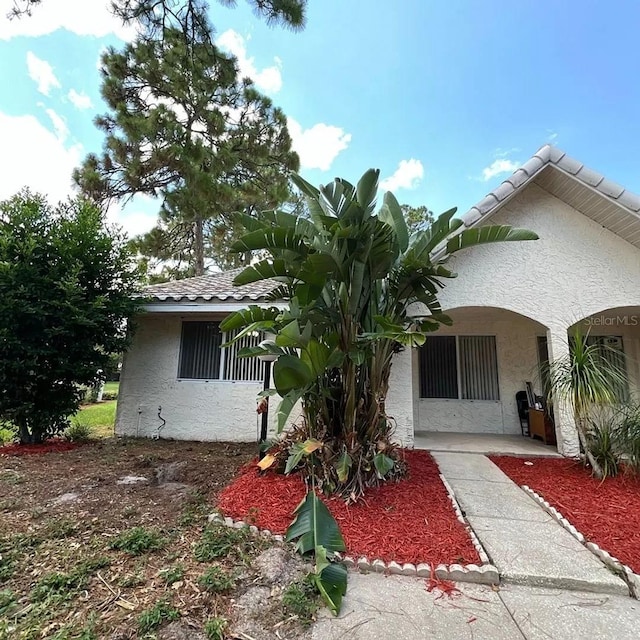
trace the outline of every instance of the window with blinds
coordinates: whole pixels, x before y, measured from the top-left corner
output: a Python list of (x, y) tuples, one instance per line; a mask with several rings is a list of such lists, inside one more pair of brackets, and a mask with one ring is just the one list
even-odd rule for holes
[(420, 397), (427, 398), (461, 399), (478, 400), (499, 400), (498, 372), (495, 336), (429, 336), (420, 350)]
[(237, 354), (243, 347), (258, 346), (261, 337), (247, 335), (229, 347), (223, 349), (221, 345), (232, 339), (234, 334), (220, 332), (219, 322), (187, 321), (182, 323), (181, 346), (178, 373), (178, 378), (183, 379), (221, 380), (230, 381), (261, 381), (263, 376), (263, 364), (256, 358), (238, 358)]

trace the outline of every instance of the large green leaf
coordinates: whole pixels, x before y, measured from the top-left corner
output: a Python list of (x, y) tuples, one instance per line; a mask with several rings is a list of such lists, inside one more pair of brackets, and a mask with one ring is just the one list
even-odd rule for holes
[(369, 169), (359, 180), (356, 187), (356, 194), (357, 200), (367, 216), (371, 214), (374, 210), (378, 187), (378, 183), (380, 171), (379, 170)]
[(538, 235), (531, 231), (519, 228), (514, 228), (508, 225), (492, 225), (467, 229), (450, 239), (447, 243), (447, 253), (451, 254), (457, 251), (473, 246), (496, 242), (538, 240)]
[(294, 389), (283, 396), (277, 411), (277, 431), (279, 435), (286, 425), (288, 419), (296, 404), (301, 398), (303, 394), (303, 391), (298, 389)]
[(453, 218), (457, 210), (456, 208), (452, 208), (439, 216), (431, 225), (427, 230), (417, 232), (412, 236), (410, 248), (411, 252), (420, 260), (427, 260), (432, 250), (443, 242), (464, 223), (458, 218)]
[(286, 533), (286, 541), (296, 541), (296, 549), (303, 555), (321, 546), (330, 554), (347, 550), (337, 523), (321, 499), (313, 491), (309, 491), (294, 512), (295, 518)]
[(383, 478), (393, 469), (395, 464), (394, 460), (384, 454), (384, 453), (380, 452), (375, 454), (373, 459), (376, 470), (380, 477)]
[(396, 238), (401, 252), (406, 251), (409, 243), (409, 231), (401, 208), (396, 198), (391, 192), (387, 192), (384, 197), (383, 205), (378, 216), (383, 222), (393, 229)]
[(338, 615), (340, 611), (343, 598), (347, 590), (347, 569), (343, 563), (329, 563), (318, 573), (313, 574), (313, 579), (319, 591), (325, 602), (334, 616)]
[(331, 349), (327, 346), (312, 338), (301, 352), (300, 357), (309, 367), (315, 377), (318, 377), (324, 373), (331, 354)]
[(246, 268), (235, 277), (233, 282), (235, 286), (240, 286), (275, 277), (294, 277), (296, 274), (292, 272), (289, 265), (282, 259), (265, 259)]
[(313, 439), (308, 439), (304, 442), (300, 443), (294, 443), (290, 450), (290, 454), (287, 460), (285, 468), (285, 474), (289, 474), (295, 469), (302, 459), (302, 458), (311, 454), (322, 447), (322, 443), (320, 441)]
[(292, 355), (284, 355), (279, 357), (275, 363), (273, 373), (275, 386), (279, 393), (283, 397), (291, 391), (304, 389), (315, 377), (309, 368), (299, 357)]
[(277, 307), (260, 307), (256, 305), (250, 305), (249, 307), (232, 313), (223, 320), (220, 325), (220, 329), (226, 332), (235, 330), (257, 322), (271, 321), (275, 321), (281, 312)]
[(272, 249), (289, 250), (306, 256), (307, 250), (306, 245), (302, 239), (293, 228), (269, 228), (254, 231), (243, 236), (231, 245), (230, 250), (233, 252), (243, 252), (267, 249)]
[(349, 471), (352, 466), (353, 462), (351, 456), (346, 452), (348, 451), (343, 451), (336, 464), (336, 470), (339, 482), (346, 482), (349, 475)]

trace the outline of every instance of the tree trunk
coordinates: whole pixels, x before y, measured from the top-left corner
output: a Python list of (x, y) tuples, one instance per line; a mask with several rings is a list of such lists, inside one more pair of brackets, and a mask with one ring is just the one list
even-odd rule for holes
[(204, 275), (204, 237), (203, 228), (204, 224), (202, 218), (198, 216), (195, 220), (194, 225), (194, 268), (195, 276), (199, 276)]
[(579, 440), (584, 450), (586, 458), (591, 466), (594, 475), (597, 479), (601, 479), (605, 476), (601, 466), (594, 457), (590, 449), (587, 435), (584, 426), (584, 421), (580, 418), (576, 418), (576, 427)]

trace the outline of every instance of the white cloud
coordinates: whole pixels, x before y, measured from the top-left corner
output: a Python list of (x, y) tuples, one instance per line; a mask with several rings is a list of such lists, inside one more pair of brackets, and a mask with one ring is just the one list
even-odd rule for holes
[[(5, 199), (26, 186), (47, 196), (52, 203), (64, 199), (72, 193), (72, 185), (71, 174), (74, 168), (79, 165), (83, 155), (82, 144), (66, 144), (64, 140), (41, 124), (33, 115), (9, 116), (0, 111), (0, 138), (3, 142), (4, 153), (0, 154), (0, 199)], [(49, 116), (55, 124), (54, 116), (48, 111)], [(64, 127), (60, 133), (67, 129), (64, 122), (60, 121)]]
[(347, 148), (351, 140), (351, 134), (345, 133), (343, 129), (335, 126), (322, 123), (317, 123), (305, 131), (297, 121), (289, 117), (286, 122), (291, 136), (293, 149), (297, 152), (300, 157), (301, 168), (318, 169), (325, 171), (329, 169), (334, 160), (340, 152)]
[(259, 88), (268, 93), (276, 93), (282, 88), (282, 78), (280, 69), (281, 65), (281, 60), (277, 57), (274, 58), (275, 65), (258, 70), (255, 64), (255, 59), (247, 55), (245, 40), (241, 35), (231, 28), (220, 35), (216, 40), (216, 44), (223, 49), (233, 54), (237, 59), (240, 72), (242, 76), (251, 78)]
[(62, 28), (81, 36), (89, 36), (102, 37), (113, 34), (123, 40), (131, 40), (136, 32), (133, 27), (125, 27), (120, 20), (113, 15), (110, 10), (110, 3), (106, 0), (47, 0), (34, 7), (31, 16), (25, 16), (9, 20), (5, 18), (13, 6), (13, 0), (0, 0), (0, 40), (8, 40), (14, 37), (21, 36), (37, 37), (51, 33)]
[[(69, 132), (64, 122), (54, 111), (47, 109), (47, 113), (53, 122), (56, 134), (46, 128), (33, 115), (11, 116), (0, 112), (0, 138), (3, 142), (4, 153), (0, 155), (0, 201), (10, 197), (25, 187), (42, 194), (53, 204), (75, 194), (71, 176), (73, 169), (81, 163), (85, 151), (81, 144), (69, 144), (65, 142)], [(151, 198), (137, 196), (123, 209), (117, 204), (112, 205), (107, 214), (107, 220), (122, 227), (130, 237), (150, 230), (156, 224), (158, 208)]]
[(381, 181), (380, 186), (383, 190), (394, 191), (398, 189), (415, 189), (424, 175), (424, 167), (420, 161), (412, 158), (408, 160), (401, 160), (396, 170), (393, 175)]
[(60, 88), (61, 85), (55, 74), (51, 65), (46, 61), (39, 58), (32, 52), (28, 51), (26, 57), (28, 72), (29, 76), (37, 85), (38, 91), (48, 97), (52, 88)]
[(66, 123), (64, 119), (57, 114), (53, 109), (46, 109), (46, 113), (50, 118), (54, 127), (54, 131), (57, 137), (60, 142), (64, 142), (69, 134), (69, 130)]
[(81, 110), (88, 109), (93, 106), (91, 99), (86, 93), (82, 92), (78, 92), (74, 89), (71, 89), (67, 96), (74, 106)]
[(148, 232), (156, 225), (158, 217), (156, 213), (140, 211), (136, 209), (136, 198), (127, 205), (124, 211), (119, 204), (115, 203), (110, 206), (106, 217), (108, 222), (122, 228), (127, 234), (129, 238)]
[(501, 174), (512, 173), (519, 168), (520, 164), (519, 162), (503, 158), (495, 159), (492, 164), (482, 170), (482, 180), (487, 181)]

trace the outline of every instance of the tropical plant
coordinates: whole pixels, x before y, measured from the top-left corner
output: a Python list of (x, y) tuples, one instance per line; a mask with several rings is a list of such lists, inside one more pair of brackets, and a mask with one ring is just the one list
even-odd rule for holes
[[(286, 541), (296, 541), (296, 549), (302, 556), (313, 552), (315, 560), (314, 570), (309, 577), (334, 615), (338, 615), (347, 587), (347, 571), (345, 565), (336, 561), (335, 554), (347, 550), (338, 525), (326, 506), (318, 496), (315, 490), (315, 481), (294, 512), (295, 517), (286, 534)], [(322, 446), (320, 442), (310, 440), (304, 450), (307, 455), (311, 455)]]
[(614, 407), (622, 404), (619, 390), (627, 385), (626, 372), (616, 358), (606, 356), (612, 350), (607, 345), (589, 340), (589, 335), (576, 330), (569, 341), (569, 348), (567, 354), (549, 363), (548, 368), (549, 394), (548, 401), (550, 405), (567, 402), (572, 409), (579, 440), (586, 459), (596, 477), (601, 478), (606, 477), (602, 462), (610, 469), (610, 456), (596, 455), (598, 450), (606, 452), (612, 449), (611, 433), (603, 429), (589, 430), (591, 415), (605, 407)]
[[(298, 176), (293, 181), (307, 199), (309, 218), (298, 217), (281, 211), (265, 211), (258, 219), (238, 214), (248, 233), (231, 247), (236, 252), (265, 251), (269, 256), (244, 269), (235, 279), (237, 286), (272, 278), (276, 285), (271, 297), (289, 301), (286, 309), (253, 306), (230, 315), (222, 324), (223, 331), (239, 330), (238, 337), (257, 330), (274, 333), (274, 339), (259, 347), (242, 350), (244, 357), (275, 353), (274, 390), (283, 398), (278, 410), (278, 430), (282, 430), (294, 406), (301, 400), (304, 419), (299, 436), (284, 450), (274, 449), (267, 461), (276, 464), (285, 457), (289, 469), (309, 461), (315, 468), (319, 486), (326, 492), (337, 492), (353, 501), (363, 494), (366, 487), (403, 474), (402, 455), (391, 442), (393, 420), (386, 412), (385, 405), (393, 356), (401, 350), (423, 344), (428, 333), (449, 320), (442, 312), (437, 295), (445, 279), (456, 277), (447, 265), (451, 254), (484, 243), (537, 239), (536, 233), (503, 225), (466, 228), (452, 209), (439, 216), (428, 228), (409, 234), (401, 206), (390, 192), (385, 194), (381, 208), (375, 213), (379, 171), (369, 169), (355, 186), (340, 178), (319, 190)], [(300, 454), (309, 438), (322, 444), (311, 459)]]

